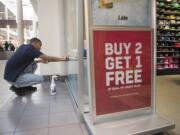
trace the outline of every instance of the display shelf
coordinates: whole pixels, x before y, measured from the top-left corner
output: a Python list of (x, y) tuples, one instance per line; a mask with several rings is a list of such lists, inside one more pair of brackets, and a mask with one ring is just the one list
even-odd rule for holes
[(180, 24), (170, 24), (170, 26), (180, 26)]
[(162, 17), (158, 17), (158, 19), (163, 20), (174, 20), (179, 21), (180, 19), (178, 18), (179, 19), (175, 18)]
[(156, 46), (159, 48), (178, 48), (175, 46)]
[(180, 68), (175, 68), (171, 69), (167, 68), (168, 69), (161, 69), (157, 70), (157, 75), (169, 75), (180, 74)]
[[(179, 43), (180, 43), (180, 1), (176, 1), (172, 0), (172, 1), (161, 0), (157, 0), (157, 45), (157, 74), (159, 75), (176, 74), (180, 74), (180, 52), (180, 48), (178, 48), (176, 44)], [(176, 61), (172, 62), (170, 62), (167, 64), (161, 61), (164, 61), (168, 59), (172, 59)], [(169, 64), (174, 64), (172, 65), (167, 65)], [(170, 67), (172, 68), (167, 68)]]
[(163, 37), (180, 37), (180, 35), (174, 35), (170, 34), (172, 35), (164, 34), (159, 34), (156, 36)]
[(157, 2), (169, 3), (171, 3), (171, 1), (164, 0), (160, 0)]
[[(169, 57), (176, 58), (180, 58), (180, 56), (166, 56)], [(167, 57), (157, 57), (157, 59), (165, 59)]]
[(180, 16), (180, 12), (165, 12), (159, 11), (156, 13), (160, 14), (169, 15), (175, 15)]
[[(172, 62), (169, 64), (180, 64), (180, 62)], [(159, 64), (166, 65), (166, 63), (158, 63), (160, 62), (156, 63), (159, 65)], [(172, 69), (172, 68), (171, 67), (171, 69)]]
[(164, 29), (156, 28), (160, 31), (171, 31), (176, 32), (180, 32), (180, 29)]
[(173, 40), (175, 41), (171, 40), (157, 40), (157, 42), (166, 42), (179, 43), (180, 41), (178, 40), (179, 41)]
[(179, 8), (168, 6), (164, 6), (164, 9), (171, 10), (179, 10)]
[(159, 52), (162, 53), (173, 53), (171, 52), (178, 53), (176, 52), (180, 53), (180, 51), (157, 51), (158, 54)]

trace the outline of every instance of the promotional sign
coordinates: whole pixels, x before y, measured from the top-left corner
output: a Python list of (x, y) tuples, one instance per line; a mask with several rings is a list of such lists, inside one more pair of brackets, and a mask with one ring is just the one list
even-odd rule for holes
[(91, 0), (91, 4), (92, 10), (91, 8), (92, 17), (92, 21), (93, 25), (110, 25), (129, 26), (150, 26), (151, 20), (151, 5), (150, 7), (151, 0)]
[(93, 33), (94, 62), (95, 80), (94, 79), (95, 84), (96, 106), (96, 115), (101, 115), (114, 113), (127, 111), (151, 107), (151, 77), (152, 71), (151, 67), (152, 59), (152, 50), (151, 31), (118, 31), (94, 30)]

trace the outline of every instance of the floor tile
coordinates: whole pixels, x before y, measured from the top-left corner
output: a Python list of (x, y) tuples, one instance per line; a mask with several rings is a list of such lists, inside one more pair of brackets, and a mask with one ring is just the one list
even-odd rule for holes
[(80, 124), (81, 130), (82, 128), (83, 135), (89, 135), (89, 134), (86, 128), (85, 124)]
[(73, 112), (68, 112), (64, 113), (59, 113), (50, 115), (49, 122), (49, 127), (60, 126), (66, 125), (70, 124), (79, 123), (78, 119), (75, 113)]
[(31, 102), (35, 100), (42, 101), (49, 101), (49, 95), (47, 96), (37, 96), (31, 95), (33, 96), (28, 96), (27, 98), (28, 102)]
[(14, 132), (15, 129), (18, 122), (19, 121), (15, 118), (1, 118), (0, 121), (0, 133), (13, 132)]
[(0, 135), (14, 135), (14, 133), (12, 132), (9, 132), (5, 133), (0, 133)]
[(20, 132), (15, 132), (15, 134), (13, 135), (48, 135), (48, 129), (46, 128), (44, 129), (40, 129), (28, 131)]
[(72, 105), (66, 106), (62, 106), (59, 105), (55, 106), (50, 106), (50, 113), (57, 113), (70, 112), (74, 111), (74, 109)]
[(33, 100), (28, 103), (26, 108), (29, 109), (33, 109), (31, 110), (36, 109), (45, 108), (49, 108), (49, 101)]
[(23, 112), (21, 113), (17, 112), (5, 111), (0, 111), (0, 120), (1, 118), (12, 119), (17, 119), (17, 120), (22, 116)]
[(48, 126), (48, 115), (41, 115), (43, 116), (38, 115), (34, 116), (36, 115), (30, 117), (26, 116), (28, 117), (23, 117), (17, 127), (16, 131), (23, 131), (37, 129), (43, 128), (47, 128)]
[(176, 126), (174, 130), (168, 132), (168, 135), (176, 135), (180, 134), (180, 128), (179, 130), (180, 124), (180, 106), (179, 108), (180, 100), (180, 94), (176, 94), (180, 92), (180, 76), (178, 75), (173, 75), (171, 76), (158, 76), (157, 79), (157, 95), (156, 93), (157, 99), (157, 108), (158, 114), (159, 114), (174, 122)]
[(2, 107), (0, 111), (6, 111), (15, 112), (19, 112), (19, 113), (23, 112), (26, 106), (26, 102), (24, 101), (23, 100), (23, 99), (16, 98), (14, 99), (13, 99), (9, 101)]
[(52, 106), (56, 105), (63, 106), (67, 106), (72, 105), (71, 100), (68, 98), (60, 98), (58, 99), (54, 99), (50, 101), (50, 105)]
[(70, 125), (61, 127), (50, 128), (49, 131), (49, 135), (83, 135), (82, 131), (79, 125)]
[(28, 117), (36, 115), (48, 115), (49, 111), (49, 108), (45, 108), (33, 109), (27, 109), (29, 108), (25, 109), (24, 114), (23, 112), (23, 116)]

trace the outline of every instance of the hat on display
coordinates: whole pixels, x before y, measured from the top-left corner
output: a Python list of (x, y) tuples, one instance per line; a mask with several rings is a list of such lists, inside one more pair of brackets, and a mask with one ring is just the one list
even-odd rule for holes
[(180, 36), (180, 32), (179, 31), (176, 35), (176, 36)]
[(159, 5), (159, 7), (164, 7), (165, 5), (165, 3), (164, 2), (160, 2)]
[(176, 19), (176, 16), (175, 15), (171, 15), (170, 18), (171, 19)]
[(167, 24), (165, 27), (165, 30), (168, 30), (169, 28), (169, 26)]
[(178, 17), (175, 19), (180, 20), (180, 16), (176, 16)]
[(175, 37), (171, 37), (170, 40), (175, 41), (176, 40)]
[(168, 57), (170, 55), (167, 53), (166, 52), (165, 57)]
[(157, 69), (162, 70), (163, 69), (163, 65), (159, 64), (157, 65)]
[(173, 67), (174, 68), (179, 68), (178, 64), (174, 64)]
[(170, 24), (176, 24), (176, 21), (174, 20), (169, 21), (172, 23)]
[(162, 20), (160, 20), (159, 23), (159, 25), (164, 25), (164, 21)]
[(171, 39), (168, 37), (166, 37), (162, 40), (169, 41)]
[(172, 62), (177, 63), (180, 61), (178, 59), (173, 59), (175, 60)]
[(169, 68), (173, 69), (172, 68), (174, 67), (173, 64), (169, 64)]
[(176, 30), (176, 28), (174, 27), (169, 28), (172, 30)]
[(173, 8), (178, 9), (180, 8), (180, 4), (178, 3), (173, 3), (172, 6)]
[(174, 45), (179, 48), (180, 48), (180, 42), (179, 42)]
[(168, 64), (165, 64), (164, 68), (167, 68), (165, 69), (169, 68)]

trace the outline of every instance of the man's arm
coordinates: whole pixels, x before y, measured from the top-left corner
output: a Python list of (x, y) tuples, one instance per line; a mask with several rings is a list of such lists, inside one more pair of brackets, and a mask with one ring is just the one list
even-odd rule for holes
[(39, 58), (45, 61), (50, 62), (55, 62), (64, 61), (68, 60), (68, 57), (59, 57), (49, 56), (45, 54), (43, 54), (39, 56)]

